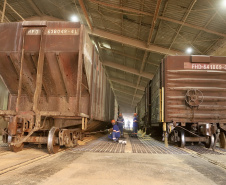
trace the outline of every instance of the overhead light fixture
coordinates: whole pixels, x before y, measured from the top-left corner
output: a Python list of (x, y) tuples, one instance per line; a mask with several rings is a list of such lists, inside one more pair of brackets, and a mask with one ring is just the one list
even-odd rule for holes
[(190, 47), (186, 49), (186, 53), (189, 54), (191, 54), (193, 51), (194, 50)]
[(108, 49), (111, 49), (110, 45), (105, 43), (103, 43), (102, 46)]
[(70, 22), (79, 22), (79, 18), (75, 15), (71, 16), (70, 20), (72, 21)]

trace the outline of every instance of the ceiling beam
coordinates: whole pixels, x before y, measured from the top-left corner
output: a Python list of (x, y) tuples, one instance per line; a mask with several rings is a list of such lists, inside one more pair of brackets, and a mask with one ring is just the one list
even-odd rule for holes
[[(119, 101), (123, 101), (128, 103), (128, 106), (130, 104), (131, 106), (131, 99), (126, 98), (117, 96), (116, 99)], [(133, 103), (136, 104), (141, 100), (136, 100), (137, 101)]]
[[(209, 53), (213, 47), (217, 47), (215, 46), (219, 47), (218, 43), (219, 45), (219, 43), (223, 43), (226, 41), (224, 40), (226, 39), (222, 40), (220, 37), (219, 39), (209, 46), (204, 52), (204, 54), (209, 54)], [(217, 9), (215, 13), (212, 17), (211, 17), (205, 25), (204, 27), (207, 27), (215, 16), (218, 15), (225, 24), (226, 22), (219, 12), (218, 11)], [(211, 6), (212, 7), (214, 8), (214, 4), (213, 6), (212, 2), (208, 1), (208, 2)], [(201, 30), (197, 36), (193, 41), (195, 41), (201, 33)], [(221, 41), (225, 41), (223, 42)]]
[[(131, 103), (131, 99), (126, 98), (118, 96), (117, 97), (116, 96), (117, 100), (123, 100), (129, 103)], [(138, 103), (140, 101), (138, 100), (136, 100), (136, 102), (133, 103)]]
[[(147, 59), (148, 53), (146, 50), (143, 57), (143, 59), (142, 63), (139, 73), (142, 74), (142, 70), (143, 71), (146, 59)], [(136, 95), (138, 89), (139, 83), (140, 85), (141, 76), (139, 76), (137, 82), (134, 94), (133, 101), (132, 99), (132, 103), (133, 105), (135, 95)]]
[[(6, 15), (5, 14), (4, 19), (6, 22), (10, 22), (10, 21)], [(3, 13), (1, 10), (0, 13), (1, 17)]]
[[(116, 99), (121, 100), (119, 99), (126, 100), (129, 104), (131, 102), (132, 98), (128, 98), (124, 96), (120, 96), (116, 95)], [(140, 100), (135, 100), (135, 103), (137, 103), (141, 100), (139, 99)]]
[[(113, 87), (114, 91), (115, 91), (126, 94), (132, 96), (134, 95), (134, 94), (123, 90), (118, 88)], [(135, 96), (138, 98), (142, 98), (142, 95), (138, 95), (136, 94)]]
[(27, 0), (29, 4), (36, 13), (36, 14), (40, 16), (40, 17), (44, 15), (43, 14), (34, 3), (32, 0)]
[[(205, 32), (214, 34), (219, 36), (226, 37), (226, 34), (222, 33), (207, 29), (203, 27), (198, 26), (186, 23), (185, 23), (182, 21), (180, 21), (173, 19), (161, 16), (157, 16), (158, 19), (163, 20), (170, 22), (172, 22), (178, 24), (182, 24), (187, 27), (193, 28), (199, 30), (205, 31)], [(126, 11), (130, 13), (135, 13), (139, 15), (144, 15), (153, 17), (154, 15), (154, 14), (146, 12), (133, 9), (132, 8), (122, 7), (115, 5), (98, 1), (96, 0), (89, 0), (89, 1), (94, 3), (97, 4), (108, 7), (120, 10), (122, 10)]]
[(4, 19), (6, 6), (7, 0), (4, 0), (3, 11), (2, 12), (1, 23), (3, 23)]
[(122, 106), (126, 104), (127, 105), (134, 106), (138, 105), (136, 104), (131, 105), (128, 101), (122, 100), (118, 100), (119, 105)]
[(43, 14), (42, 16), (34, 16), (27, 18), (26, 17), (26, 21), (39, 21), (43, 20), (48, 21), (65, 21), (63, 19), (59, 19), (55, 17), (51, 16), (48, 16)]
[[(157, 30), (155, 36), (153, 43), (155, 44), (159, 34), (161, 26), (163, 21), (161, 19), (160, 22), (159, 22)], [(164, 16), (168, 5), (169, 1), (166, 1), (163, 9), (162, 14)]]
[(156, 22), (160, 7), (161, 3), (162, 0), (158, 0), (157, 2), (155, 11), (151, 26), (151, 28), (149, 34), (148, 41), (147, 42), (147, 46), (149, 46), (151, 41), (155, 26)]
[(102, 65), (110, 67), (116, 69), (123, 71), (139, 76), (149, 79), (152, 79), (154, 75), (155, 74), (147, 73), (148, 72), (139, 73), (139, 71), (133, 68), (128, 67), (124, 65), (119, 64), (112, 62), (108, 61), (104, 61), (103, 63), (102, 61)]
[[(99, 44), (99, 48), (102, 50), (108, 51), (114, 53), (115, 53), (122, 56), (136, 60), (139, 62), (142, 62), (142, 59), (140, 58), (138, 58), (134, 56), (132, 56), (128, 54), (123, 53), (119, 51), (113, 49), (109, 49), (103, 46), (101, 46), (100, 42)], [(157, 67), (160, 65), (158, 64), (157, 64), (150, 62), (146, 61), (148, 62), (145, 62), (151, 65), (153, 65)]]
[[(125, 80), (123, 80), (116, 78), (109, 78), (110, 81), (120, 84), (126, 86), (133, 88), (136, 88), (136, 85)], [(145, 91), (145, 87), (139, 86), (137, 88), (142, 91)]]
[(24, 22), (26, 20), (14, 9), (11, 5), (7, 3), (7, 4), (12, 11), (14, 11), (14, 13), (18, 15)]
[(87, 32), (91, 35), (99, 37), (116, 42), (118, 42), (127, 45), (144, 50), (151, 52), (161, 53), (165, 55), (184, 55), (186, 54), (180, 51), (172, 50), (154, 45), (146, 46), (146, 42), (141, 41), (136, 39), (129, 38), (124, 36), (114, 34), (100, 29), (94, 28), (93, 27), (93, 31), (88, 30), (90, 31)]
[(188, 10), (185, 15), (184, 14), (182, 21), (184, 23), (180, 25), (176, 32), (176, 34), (173, 39), (172, 43), (170, 45), (169, 49), (171, 49), (171, 47), (172, 47), (174, 43), (182, 28), (190, 13), (192, 9), (197, 1), (198, 0), (193, 0), (190, 5), (189, 4)]
[(88, 26), (90, 30), (93, 30), (93, 28), (90, 20), (86, 9), (84, 4), (83, 0), (78, 0), (81, 7), (86, 20)]
[[(119, 92), (114, 93), (116, 94), (116, 96), (129, 99), (131, 100), (133, 96), (128, 95), (124, 94), (122, 94)], [(138, 97), (134, 97), (138, 100), (135, 101), (139, 101), (141, 99)]]
[[(130, 101), (133, 97), (132, 95), (122, 94), (119, 93), (121, 92), (117, 92), (115, 93), (116, 95), (117, 96), (130, 99)], [(140, 98), (139, 97), (135, 97), (137, 100), (135, 101), (140, 101)]]
[[(160, 7), (161, 3), (162, 0), (158, 0), (156, 6), (154, 16), (152, 21), (151, 28), (149, 34), (149, 36), (147, 42), (147, 47), (151, 45), (150, 44), (153, 34), (156, 22)], [(142, 74), (144, 68), (148, 55), (148, 51), (146, 50), (144, 54), (142, 62), (139, 73)], [(135, 95), (136, 95), (138, 88), (139, 85), (141, 80), (141, 76), (139, 76), (137, 82), (137, 83), (134, 94), (132, 102), (133, 105)]]

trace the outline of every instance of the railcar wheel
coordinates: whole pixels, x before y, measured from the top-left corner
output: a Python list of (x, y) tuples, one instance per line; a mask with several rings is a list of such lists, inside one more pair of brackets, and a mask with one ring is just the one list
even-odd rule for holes
[[(24, 143), (19, 144), (13, 145), (9, 144), (9, 147), (11, 151), (16, 152), (22, 151), (23, 147), (24, 147)], [(9, 143), (13, 142), (17, 142), (15, 138), (11, 136), (8, 136), (8, 140), (11, 142)]]
[(220, 147), (226, 149), (226, 137), (224, 132), (220, 132)]
[(185, 135), (184, 130), (180, 130), (179, 133), (180, 141), (178, 141), (178, 146), (182, 148), (184, 148), (186, 143), (185, 139)]
[(205, 147), (208, 148), (212, 148), (214, 144), (214, 139), (215, 141), (214, 136), (213, 134), (212, 136), (208, 136), (208, 138), (206, 142), (205, 143)]
[(48, 136), (47, 147), (48, 151), (50, 154), (54, 154), (57, 153), (60, 147), (59, 142), (57, 144), (56, 139), (59, 135), (59, 128), (53, 127), (52, 127), (49, 132)]

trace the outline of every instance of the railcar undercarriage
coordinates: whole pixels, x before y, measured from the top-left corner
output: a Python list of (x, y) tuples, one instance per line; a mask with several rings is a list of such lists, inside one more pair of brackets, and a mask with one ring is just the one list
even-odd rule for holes
[[(62, 146), (69, 147), (73, 147), (77, 145), (77, 141), (83, 139), (83, 133), (81, 127), (86, 128), (88, 119), (79, 117), (75, 118), (69, 118), (71, 125), (67, 124), (67, 127), (62, 127), (54, 121), (54, 119), (50, 117), (36, 116), (31, 112), (20, 112), (13, 116), (7, 117), (9, 124), (8, 128), (3, 130), (3, 142), (8, 144), (11, 150), (15, 152), (21, 151), (23, 149), (24, 143), (47, 144), (47, 148), (49, 153), (53, 154), (58, 152), (59, 148)], [(63, 121), (66, 122), (65, 118)], [(3, 111), (0, 113), (3, 114)]]
[(186, 143), (188, 142), (192, 143), (197, 142), (202, 143), (204, 144), (206, 148), (212, 148), (214, 149), (218, 140), (219, 140), (221, 148), (226, 148), (225, 129), (226, 124), (222, 124), (204, 123), (168, 123), (167, 126), (167, 136), (169, 136), (169, 141), (177, 143), (179, 147), (185, 147)]

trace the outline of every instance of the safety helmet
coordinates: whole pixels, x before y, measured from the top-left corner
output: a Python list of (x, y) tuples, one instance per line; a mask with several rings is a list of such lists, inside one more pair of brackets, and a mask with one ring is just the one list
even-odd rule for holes
[(134, 116), (137, 116), (137, 113), (134, 113)]
[(110, 123), (115, 124), (115, 120), (114, 119), (110, 121), (112, 122)]

